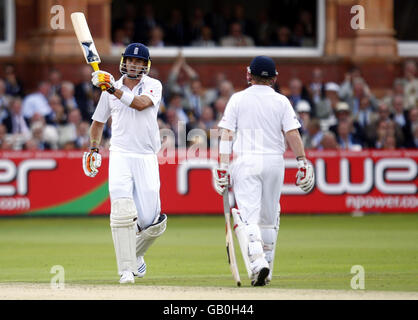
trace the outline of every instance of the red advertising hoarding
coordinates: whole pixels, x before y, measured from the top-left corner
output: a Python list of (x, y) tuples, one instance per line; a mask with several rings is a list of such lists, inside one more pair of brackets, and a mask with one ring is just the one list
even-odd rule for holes
[[(281, 200), (282, 213), (342, 213), (358, 211), (369, 212), (418, 212), (417, 182), (417, 170), (418, 150), (367, 150), (363, 151), (307, 151), (307, 155), (315, 168), (316, 181), (314, 190), (307, 195), (294, 185), (296, 172), (296, 162), (291, 152), (285, 153), (286, 171)], [(107, 179), (108, 161), (108, 153), (102, 153), (103, 161), (99, 174), (94, 178), (85, 177), (82, 168), (82, 151), (46, 151), (41, 152), (17, 151), (0, 151), (0, 214), (5, 216), (25, 214), (37, 215), (58, 214), (84, 215), (109, 214), (110, 210)], [(185, 151), (179, 153), (175, 161), (169, 161), (160, 154), (161, 203), (163, 212), (170, 214), (222, 214), (222, 201), (215, 191), (212, 184), (211, 169), (216, 162), (216, 156), (211, 158), (192, 158)]]

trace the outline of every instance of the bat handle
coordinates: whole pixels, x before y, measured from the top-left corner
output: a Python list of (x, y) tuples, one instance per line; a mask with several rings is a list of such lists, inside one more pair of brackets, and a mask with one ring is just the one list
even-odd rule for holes
[[(98, 71), (100, 70), (97, 62), (92, 62), (91, 65), (94, 71)], [(106, 91), (106, 87), (103, 85), (102, 84), (101, 89), (102, 91)]]

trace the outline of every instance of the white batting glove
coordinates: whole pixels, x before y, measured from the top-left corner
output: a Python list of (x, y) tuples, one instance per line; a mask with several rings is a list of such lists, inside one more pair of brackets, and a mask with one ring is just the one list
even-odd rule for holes
[(314, 171), (312, 165), (308, 164), (306, 160), (299, 160), (298, 163), (298, 171), (296, 175), (296, 185), (300, 187), (303, 191), (307, 193), (311, 191), (313, 189), (315, 182)]
[(91, 152), (84, 152), (83, 159), (83, 169), (86, 176), (91, 177), (95, 177), (98, 172), (98, 168), (101, 166), (101, 156), (99, 152), (98, 148), (91, 148)]
[(112, 93), (114, 92), (115, 81), (113, 76), (109, 73), (105, 71), (100, 70), (92, 73), (92, 80), (91, 80), (94, 86), (104, 89), (109, 92)]
[(227, 168), (221, 168), (217, 167), (219, 168), (214, 168), (212, 171), (214, 180), (214, 184), (216, 192), (220, 195), (223, 195), (225, 189), (229, 187), (230, 185), (230, 176)]

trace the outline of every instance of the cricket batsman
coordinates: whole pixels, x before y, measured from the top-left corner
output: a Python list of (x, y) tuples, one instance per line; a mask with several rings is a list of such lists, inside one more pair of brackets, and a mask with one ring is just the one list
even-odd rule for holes
[(161, 146), (157, 116), (162, 94), (162, 87), (161, 82), (148, 76), (151, 65), (151, 61), (148, 48), (141, 43), (131, 43), (125, 50), (120, 61), (120, 72), (122, 76), (117, 82), (110, 73), (103, 71), (92, 72), (92, 83), (98, 87), (105, 86), (93, 116), (90, 131), (90, 152), (84, 152), (83, 167), (86, 176), (95, 177), (101, 164), (101, 156), (99, 152), (99, 148), (104, 126), (108, 119), (112, 117), (109, 163), (109, 190), (111, 203), (110, 224), (115, 251), (120, 283), (134, 283), (134, 276), (144, 277), (146, 272), (146, 265), (144, 259), (145, 253), (155, 240), (163, 234), (166, 228), (167, 216), (160, 213), (161, 209), (159, 192), (160, 184), (157, 154)]
[[(280, 215), (280, 206), (279, 202), (284, 178), (284, 163), (283, 154), (286, 149), (286, 140), (296, 157), (298, 168), (296, 184), (305, 192), (310, 192), (314, 186), (314, 173), (313, 168), (306, 159), (304, 148), (298, 129), (300, 124), (288, 99), (275, 91), (272, 87), (278, 77), (274, 61), (270, 57), (262, 56), (256, 56), (247, 69), (247, 81), (251, 87), (232, 95), (226, 107), (223, 117), (217, 126), (221, 129), (221, 139), (219, 145), (220, 158), (218, 167), (213, 170), (215, 190), (222, 195), (225, 189), (232, 185), (237, 205), (232, 211), (234, 222), (234, 227), (248, 275), (253, 286), (263, 286), (269, 283), (272, 278), (275, 250), (279, 227)], [(229, 165), (231, 153), (235, 154), (233, 162)]]

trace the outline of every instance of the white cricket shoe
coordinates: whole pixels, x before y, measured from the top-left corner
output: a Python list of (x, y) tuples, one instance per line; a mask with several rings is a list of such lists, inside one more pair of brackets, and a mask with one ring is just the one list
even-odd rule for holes
[(143, 256), (139, 256), (137, 259), (137, 263), (138, 269), (136, 276), (140, 278), (143, 278), (145, 276), (146, 272), (146, 264), (144, 260)]
[(267, 285), (266, 280), (270, 273), (269, 265), (265, 259), (261, 258), (255, 261), (258, 262), (258, 266), (253, 269), (253, 273), (251, 279), (251, 285), (254, 286), (262, 286)]
[(134, 278), (134, 274), (132, 272), (128, 271), (123, 271), (119, 281), (120, 284), (130, 283), (134, 283), (135, 282)]

